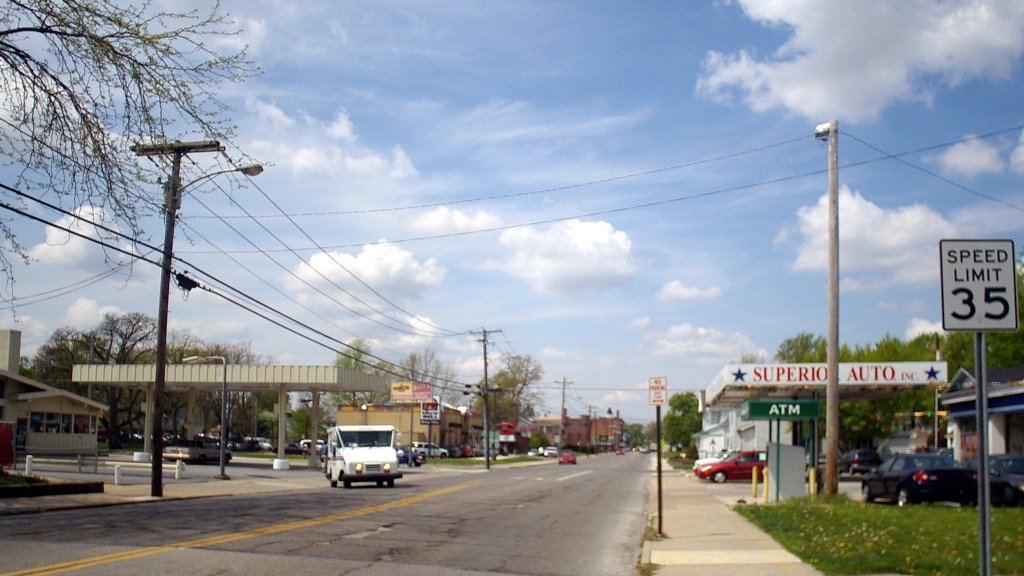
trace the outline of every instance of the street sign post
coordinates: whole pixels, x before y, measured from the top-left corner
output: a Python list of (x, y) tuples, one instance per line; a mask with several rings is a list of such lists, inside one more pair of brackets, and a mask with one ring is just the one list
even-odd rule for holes
[(651, 405), (660, 406), (667, 403), (667, 378), (663, 377), (651, 377), (649, 380), (649, 399)]
[(647, 388), (651, 403), (654, 407), (654, 439), (657, 444), (657, 533), (662, 535), (662, 406), (669, 403), (669, 379), (664, 376), (653, 376), (647, 379)]
[(989, 331), (1014, 331), (1018, 328), (1017, 287), (1013, 240), (955, 240), (940, 240), (940, 258), (942, 294), (943, 328), (947, 331), (974, 331), (976, 411), (979, 463), (978, 461), (979, 571), (981, 576), (991, 576), (990, 495), (988, 445), (988, 403), (985, 333)]

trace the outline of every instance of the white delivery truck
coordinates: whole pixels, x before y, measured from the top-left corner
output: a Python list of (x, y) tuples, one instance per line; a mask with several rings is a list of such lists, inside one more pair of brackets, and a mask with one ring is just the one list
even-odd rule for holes
[(398, 465), (398, 456), (395, 447), (396, 427), (389, 425), (363, 425), (359, 426), (337, 426), (329, 428), (327, 435), (327, 446), (324, 465), (325, 474), (333, 488), (340, 482), (345, 488), (350, 488), (353, 482), (374, 482), (379, 486), (393, 487), (395, 479), (403, 477)]

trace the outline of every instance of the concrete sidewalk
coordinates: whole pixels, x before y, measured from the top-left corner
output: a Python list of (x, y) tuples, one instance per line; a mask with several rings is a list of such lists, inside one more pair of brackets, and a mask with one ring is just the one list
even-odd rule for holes
[[(655, 565), (654, 575), (659, 576), (699, 575), (704, 576), (733, 576), (755, 570), (758, 576), (809, 576), (822, 574), (789, 552), (764, 532), (731, 509), (741, 498), (736, 497), (737, 491), (731, 490), (732, 497), (721, 496), (723, 486), (709, 484), (689, 474), (663, 466), (662, 477), (662, 537), (644, 543), (641, 562)], [(658, 525), (657, 478), (653, 477), (649, 513), (655, 530)], [(747, 493), (746, 501), (754, 500)]]

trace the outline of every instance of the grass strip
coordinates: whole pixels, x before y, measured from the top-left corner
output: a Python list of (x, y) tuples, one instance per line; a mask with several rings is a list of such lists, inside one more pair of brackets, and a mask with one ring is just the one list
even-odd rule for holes
[[(770, 535), (788, 550), (823, 573), (832, 575), (897, 573), (906, 574), (966, 575), (978, 573), (978, 511), (976, 507), (954, 507), (941, 504), (923, 504), (901, 507), (893, 505), (860, 503), (841, 496), (831, 498), (795, 498), (775, 505), (740, 505), (735, 510)], [(992, 570), (996, 575), (1024, 575), (1024, 508), (997, 508), (992, 510), (990, 531)]]

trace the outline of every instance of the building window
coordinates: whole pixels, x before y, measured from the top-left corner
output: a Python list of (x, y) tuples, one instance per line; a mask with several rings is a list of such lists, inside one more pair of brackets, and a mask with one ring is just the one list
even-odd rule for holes
[(44, 432), (44, 417), (43, 413), (37, 412), (32, 412), (30, 415), (30, 430), (33, 432)]

